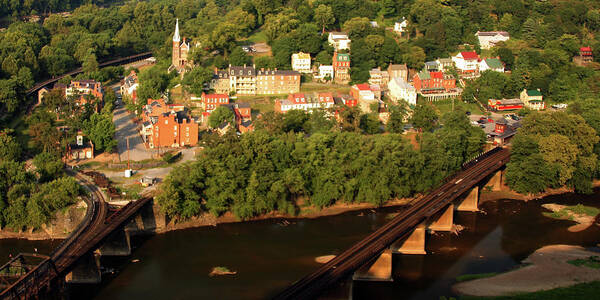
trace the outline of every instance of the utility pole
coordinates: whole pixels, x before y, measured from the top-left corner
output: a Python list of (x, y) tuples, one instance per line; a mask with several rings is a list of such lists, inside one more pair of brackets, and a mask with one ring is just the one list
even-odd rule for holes
[(128, 136), (126, 140), (127, 148), (127, 159), (128, 169), (132, 169), (130, 167), (130, 161), (129, 146), (129, 140)]

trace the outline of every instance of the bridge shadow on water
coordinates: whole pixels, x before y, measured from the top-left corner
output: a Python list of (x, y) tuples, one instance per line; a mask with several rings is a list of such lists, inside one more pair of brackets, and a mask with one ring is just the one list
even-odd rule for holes
[(440, 232), (428, 234), (426, 245), (427, 255), (393, 255), (393, 282), (355, 281), (348, 279), (329, 289), (318, 299), (438, 299), (442, 296), (457, 296), (452, 289), (457, 277), (464, 274), (495, 273), (505, 272), (518, 267), (522, 261), (536, 250), (544, 246), (556, 244), (579, 245), (586, 247), (594, 247), (600, 240), (600, 227), (595, 225), (583, 231), (574, 233), (566, 229), (575, 223), (570, 221), (556, 220), (542, 216), (544, 210), (540, 204), (557, 202), (567, 205), (582, 203), (596, 207), (600, 205), (592, 196), (568, 194), (547, 197), (541, 200), (527, 202), (512, 200), (491, 201), (479, 204), (483, 212), (477, 213), (461, 212), (455, 215), (455, 223), (465, 227), (459, 234)]
[(101, 290), (108, 285), (114, 280), (118, 278), (120, 272), (135, 263), (135, 253), (136, 249), (143, 247), (144, 244), (156, 235), (148, 232), (147, 234), (139, 234), (130, 237), (132, 254), (131, 256), (100, 256), (100, 262), (102, 275), (101, 276), (101, 284), (69, 284), (67, 287), (68, 299), (93, 299), (99, 292)]

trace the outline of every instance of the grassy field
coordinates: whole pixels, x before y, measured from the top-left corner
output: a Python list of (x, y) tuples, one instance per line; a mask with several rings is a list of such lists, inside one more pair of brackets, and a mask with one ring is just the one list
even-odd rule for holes
[(346, 85), (328, 84), (312, 82), (302, 84), (300, 92), (304, 93), (325, 92), (330, 92), (343, 94), (347, 94), (350, 90), (350, 86)]
[(266, 42), (267, 40), (267, 38), (265, 34), (262, 30), (262, 28), (259, 28), (259, 29), (255, 31), (248, 37), (247, 41), (253, 43), (257, 43)]
[(288, 95), (277, 95), (273, 96), (240, 96), (234, 101), (241, 103), (247, 103), (251, 105), (252, 111), (252, 115), (255, 116), (261, 113), (269, 112), (274, 110), (275, 99), (280, 98), (286, 98)]
[[(474, 103), (466, 103), (460, 100), (454, 100), (454, 109), (463, 108), (463, 110), (468, 111), (474, 114), (483, 114), (483, 112), (478, 104)], [(452, 110), (452, 101), (453, 100), (449, 99), (438, 101), (431, 102), (436, 108), (439, 114), (441, 115)], [(419, 103), (424, 103), (424, 101)]]
[(461, 300), (535, 300), (560, 300), (575, 299), (596, 300), (600, 299), (600, 281), (596, 281), (594, 282), (578, 284), (573, 286), (564, 288), (558, 288), (550, 290), (531, 293), (520, 294), (511, 296), (497, 297), (460, 297)]

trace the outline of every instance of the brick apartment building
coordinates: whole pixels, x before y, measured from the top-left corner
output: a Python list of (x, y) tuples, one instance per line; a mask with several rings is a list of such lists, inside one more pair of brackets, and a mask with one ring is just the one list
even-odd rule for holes
[(417, 92), (418, 93), (429, 100), (434, 100), (443, 99), (460, 95), (460, 91), (456, 87), (456, 79), (452, 76), (448, 74), (444, 74), (443, 72), (429, 72), (424, 70), (414, 75), (413, 80), (413, 84)]
[(235, 93), (238, 95), (271, 95), (295, 93), (300, 92), (301, 76), (299, 72), (286, 70), (257, 69), (253, 66), (245, 66), (231, 66), (226, 70), (216, 70), (211, 81), (210, 86), (216, 93), (223, 94)]
[(154, 100), (148, 98), (148, 104), (144, 107), (144, 111), (142, 115), (143, 119), (143, 125), (140, 133), (144, 141), (149, 148), (195, 146), (198, 142), (198, 125), (193, 119), (188, 116), (184, 107), (180, 105), (166, 105), (163, 99)]
[(86, 104), (95, 104), (95, 109), (97, 113), (102, 109), (103, 97), (103, 91), (102, 84), (93, 80), (81, 80), (79, 81), (72, 81), (69, 85), (65, 90), (65, 95), (67, 98), (71, 97), (80, 96), (74, 99), (74, 100), (78, 106), (82, 106)]
[(350, 54), (344, 53), (339, 53), (335, 52), (332, 59), (332, 63), (334, 70), (334, 82), (341, 84), (347, 84), (350, 80), (350, 65), (351, 61), (350, 58)]

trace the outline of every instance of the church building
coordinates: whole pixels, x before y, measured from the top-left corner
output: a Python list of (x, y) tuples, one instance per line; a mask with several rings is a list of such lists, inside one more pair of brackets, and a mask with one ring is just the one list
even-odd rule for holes
[(179, 33), (179, 29), (178, 18), (177, 21), (174, 35), (173, 36), (172, 61), (172, 65), (169, 67), (169, 72), (175, 70), (179, 73), (185, 73), (186, 67), (190, 65), (190, 63), (188, 60), (188, 55), (190, 48), (189, 42), (187, 42), (185, 36), (181, 42)]

